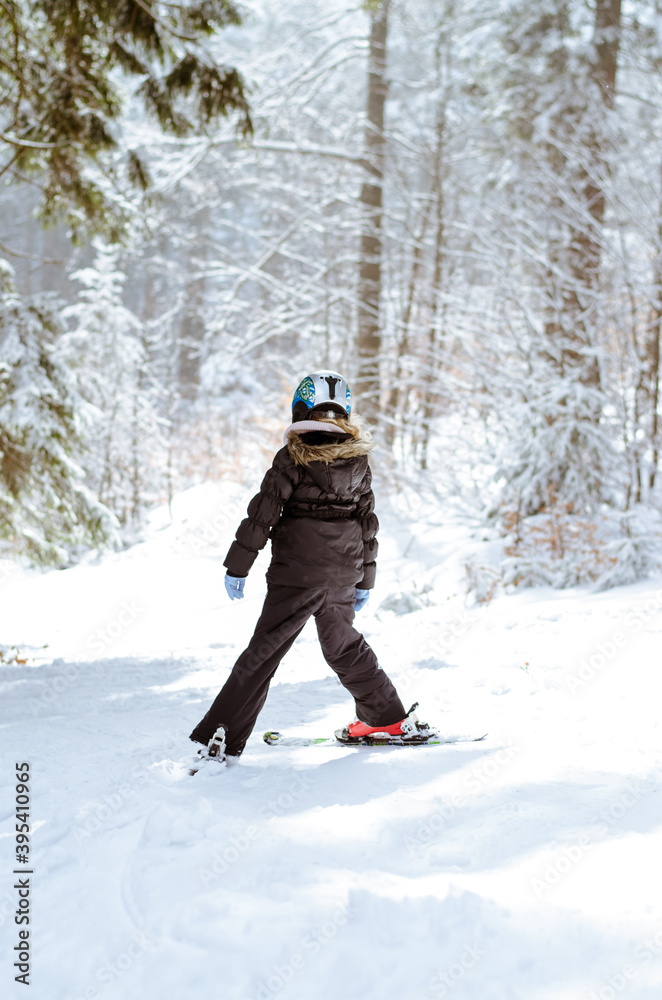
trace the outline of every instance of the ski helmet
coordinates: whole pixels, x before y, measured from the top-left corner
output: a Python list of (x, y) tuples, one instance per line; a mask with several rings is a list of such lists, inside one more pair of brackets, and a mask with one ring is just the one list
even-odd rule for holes
[(338, 372), (323, 370), (314, 372), (306, 376), (300, 383), (294, 395), (292, 403), (292, 416), (293, 422), (304, 419), (314, 410), (322, 409), (331, 410), (343, 416), (349, 416), (351, 412), (351, 395), (350, 390), (345, 380)]

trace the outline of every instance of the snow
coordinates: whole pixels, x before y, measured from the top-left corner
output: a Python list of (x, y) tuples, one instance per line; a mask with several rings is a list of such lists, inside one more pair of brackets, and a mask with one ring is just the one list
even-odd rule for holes
[(270, 727), (294, 735), (328, 735), (352, 716), (352, 702), (324, 663), (310, 623), (280, 668), (243, 758), (187, 776), (188, 732), (208, 706), (252, 631), (264, 593), (265, 552), (247, 582), (245, 601), (229, 603), (222, 586), (222, 560), (250, 494), (237, 485), (206, 484), (187, 491), (153, 515), (142, 543), (64, 571), (40, 572), (0, 565), (1, 637), (31, 659), (1, 667), (0, 735), (2, 796), (0, 924), (2, 997), (23, 997), (23, 986), (14, 982), (13, 789), (15, 761), (31, 761), (33, 867), (31, 996), (37, 1000), (226, 998), (230, 1000), (336, 1000), (341, 997), (480, 1000), (658, 1000), (662, 983), (662, 907), (659, 883), (660, 811), (659, 634), (662, 628), (662, 579), (600, 593), (536, 588), (473, 606), (465, 592), (465, 565), (486, 544), (461, 522), (413, 523), (378, 498), (382, 524), (378, 584), (358, 622), (407, 702), (420, 701), (420, 716), (448, 733), (489, 734), (483, 743), (421, 748), (270, 748), (260, 738)]

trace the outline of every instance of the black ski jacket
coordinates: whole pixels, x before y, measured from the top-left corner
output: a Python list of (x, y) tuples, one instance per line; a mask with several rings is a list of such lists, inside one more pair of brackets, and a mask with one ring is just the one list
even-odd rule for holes
[[(287, 445), (278, 451), (258, 493), (249, 504), (246, 517), (241, 523), (224, 562), (230, 576), (245, 577), (269, 537), (272, 541), (272, 558), (267, 574), (268, 583), (311, 588), (355, 586), (370, 590), (375, 584), (378, 521), (375, 513), (368, 454), (371, 446), (355, 424), (343, 420), (348, 432), (343, 440), (329, 434), (301, 435), (290, 431)], [(320, 439), (328, 439), (329, 443), (317, 444)]]

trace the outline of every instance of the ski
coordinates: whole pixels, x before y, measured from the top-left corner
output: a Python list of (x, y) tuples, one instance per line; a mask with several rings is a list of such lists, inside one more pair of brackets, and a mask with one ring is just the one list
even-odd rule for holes
[(263, 741), (271, 746), (308, 747), (314, 746), (339, 748), (344, 747), (365, 747), (388, 746), (413, 747), (448, 745), (469, 742), (478, 742), (484, 740), (488, 734), (486, 733), (480, 736), (466, 735), (456, 735), (444, 737), (440, 734), (432, 733), (426, 739), (412, 739), (408, 740), (394, 736), (381, 736), (375, 735), (361, 738), (355, 742), (343, 742), (333, 737), (306, 737), (286, 736), (276, 731), (268, 731), (263, 734)]
[(226, 767), (226, 758), (211, 757), (202, 751), (200, 756), (188, 766), (188, 775), (193, 776), (201, 771), (206, 771), (214, 773)]

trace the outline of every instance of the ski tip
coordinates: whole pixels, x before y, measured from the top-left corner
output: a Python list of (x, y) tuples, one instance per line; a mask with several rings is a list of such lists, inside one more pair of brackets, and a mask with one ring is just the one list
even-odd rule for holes
[(263, 734), (263, 741), (270, 745), (275, 745), (279, 740), (281, 734), (277, 731), (268, 731)]

